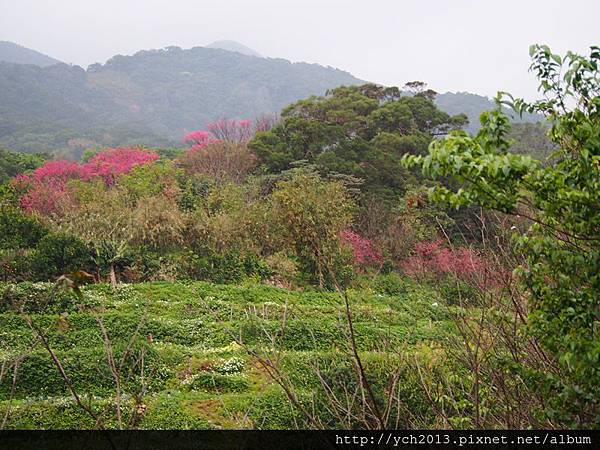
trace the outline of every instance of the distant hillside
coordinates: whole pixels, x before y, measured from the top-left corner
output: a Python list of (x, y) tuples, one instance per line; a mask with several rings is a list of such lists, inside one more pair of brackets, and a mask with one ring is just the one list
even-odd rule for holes
[[(480, 127), (479, 117), (482, 112), (494, 109), (496, 106), (494, 101), (485, 96), (464, 92), (458, 92), (456, 93), (448, 92), (443, 94), (439, 94), (436, 98), (436, 103), (439, 108), (451, 115), (462, 113), (466, 114), (469, 120), (469, 125), (465, 128), (468, 132), (473, 133), (477, 132)], [(528, 113), (521, 119), (511, 111), (506, 111), (513, 119), (515, 123), (526, 122), (538, 122), (542, 118)]]
[(141, 51), (132, 56), (114, 56), (105, 65), (93, 64), (86, 71), (80, 67), (60, 64), (44, 68), (32, 66), (0, 63), (0, 145), (13, 150), (34, 152), (64, 149), (82, 139), (102, 144), (125, 144), (131, 142), (156, 144), (158, 135), (178, 143), (186, 131), (205, 127), (207, 123), (222, 117), (251, 118), (267, 113), (277, 113), (287, 104), (312, 95), (322, 95), (328, 89), (341, 85), (358, 84), (362, 81), (343, 71), (315, 64), (293, 63), (283, 59), (259, 58), (221, 49), (198, 47), (186, 50), (176, 47), (160, 50)]
[(5, 62), (19, 64), (32, 64), (37, 66), (44, 67), (59, 63), (60, 61), (36, 51), (8, 41), (0, 41), (0, 62)]
[(226, 50), (236, 52), (247, 55), (251, 56), (262, 57), (259, 53), (248, 47), (235, 41), (227, 40), (220, 40), (212, 43), (206, 46), (208, 48), (213, 48)]
[[(159, 50), (141, 51), (131, 56), (115, 56), (104, 64), (94, 64), (87, 69), (62, 63), (44, 66), (0, 62), (0, 146), (14, 151), (37, 152), (57, 152), (76, 157), (86, 148), (96, 146), (141, 144), (166, 146), (177, 145), (187, 131), (203, 128), (206, 124), (219, 118), (251, 118), (270, 113), (277, 113), (288, 104), (313, 95), (322, 95), (329, 89), (342, 85), (360, 84), (364, 82), (346, 72), (317, 64), (293, 63), (283, 59), (265, 58), (242, 54), (254, 51), (232, 41), (219, 41), (210, 45), (228, 47), (234, 51), (217, 48), (197, 47), (185, 50), (174, 46)], [(437, 96), (438, 107), (450, 114), (466, 113), (470, 121), (468, 131), (475, 132), (478, 128), (480, 113), (495, 106), (487, 97), (465, 93), (448, 93)], [(51, 61), (57, 61), (11, 43), (3, 48), (18, 48)], [(536, 121), (535, 116), (525, 121)]]

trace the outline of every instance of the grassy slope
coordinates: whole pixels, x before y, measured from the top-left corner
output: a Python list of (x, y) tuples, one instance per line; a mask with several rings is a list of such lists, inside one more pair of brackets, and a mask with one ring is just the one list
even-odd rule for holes
[[(310, 361), (316, 358), (331, 369), (345, 344), (345, 325), (340, 297), (334, 293), (294, 292), (261, 285), (236, 286), (195, 283), (147, 283), (121, 286), (114, 292), (106, 285), (86, 286), (83, 299), (86, 304), (101, 307), (103, 320), (118, 356), (144, 315), (146, 319), (140, 330), (140, 345), (145, 346), (145, 380), (151, 379), (144, 415), (138, 426), (144, 428), (292, 428), (298, 416), (289, 407), (279, 387), (271, 381), (259, 364), (237, 345), (231, 333), (242, 334), (247, 345), (263, 348), (270, 346), (265, 330), (278, 330), (285, 304), (288, 308), (282, 366), (300, 393), (308, 393), (318, 384), (310, 368)], [(7, 428), (88, 428), (94, 425), (74, 404), (48, 355), (39, 344), (32, 349), (32, 334), (23, 319), (10, 310), (9, 303), (23, 301), (29, 310), (49, 293), (50, 285), (28, 284), (0, 288), (0, 358), (7, 362), (23, 354), (13, 400), (9, 402), (12, 373), (4, 374), (0, 386), (0, 421), (11, 404)], [(440, 341), (450, 325), (436, 304), (436, 294), (425, 289), (408, 288), (398, 296), (388, 296), (371, 291), (351, 292), (358, 345), (367, 363), (384, 362), (389, 353), (403, 345), (414, 346), (424, 341)], [(114, 390), (98, 325), (90, 312), (82, 312), (79, 299), (64, 296), (31, 313), (35, 322), (47, 330), (51, 344), (60, 357), (79, 392), (88, 394), (97, 410), (110, 403)], [(245, 362), (242, 371), (223, 375), (223, 363), (232, 358), (241, 358)], [(131, 392), (140, 380), (140, 370), (125, 383), (124, 389)], [(109, 426), (114, 426), (113, 419), (107, 419)]]

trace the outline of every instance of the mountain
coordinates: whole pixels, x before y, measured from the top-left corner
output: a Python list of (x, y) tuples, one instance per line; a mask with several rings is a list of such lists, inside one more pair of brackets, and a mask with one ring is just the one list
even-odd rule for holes
[(213, 48), (225, 50), (239, 53), (250, 56), (263, 57), (259, 53), (248, 47), (242, 44), (235, 41), (227, 40), (220, 40), (212, 43), (206, 46), (208, 48)]
[[(220, 118), (252, 118), (271, 113), (277, 113), (288, 104), (313, 95), (323, 95), (327, 90), (338, 86), (360, 84), (364, 82), (344, 71), (316, 64), (292, 63), (286, 60), (253, 56), (221, 48), (196, 47), (186, 50), (173, 46), (164, 49), (142, 51), (130, 56), (116, 55), (104, 64), (93, 64), (87, 69), (62, 63), (44, 66), (0, 62), (0, 146), (14, 151), (37, 152), (57, 152), (76, 157), (86, 148), (97, 146), (132, 145), (137, 144), (168, 146), (177, 145), (186, 132), (204, 128), (207, 124)], [(475, 132), (478, 128), (480, 113), (495, 106), (487, 97), (466, 93), (445, 93), (437, 97), (438, 106), (449, 114), (466, 113), (470, 121), (468, 131)], [(229, 44), (233, 41), (221, 41), (210, 45)]]
[[(496, 105), (494, 101), (487, 97), (466, 92), (447, 92), (442, 94), (438, 94), (435, 101), (437, 106), (442, 110), (451, 115), (462, 113), (466, 114), (469, 120), (469, 125), (465, 127), (466, 131), (473, 133), (477, 132), (480, 127), (479, 117), (482, 112), (495, 109)], [(538, 122), (543, 119), (539, 116), (525, 113), (521, 119), (512, 111), (504, 110), (512, 119), (516, 123), (523, 123)]]
[(5, 62), (19, 64), (31, 64), (42, 67), (50, 66), (61, 62), (60, 61), (36, 51), (8, 41), (0, 41), (0, 62)]
[(86, 71), (80, 67), (62, 64), (45, 67), (0, 63), (0, 146), (19, 151), (53, 151), (89, 141), (102, 145), (145, 143), (152, 145), (166, 141), (179, 142), (186, 131), (204, 128), (207, 123), (223, 117), (236, 118), (252, 118), (268, 113), (277, 113), (287, 104), (312, 95), (322, 95), (329, 89), (342, 85), (361, 84), (360, 80), (346, 72), (317, 64), (293, 63), (283, 59), (260, 58), (217, 48), (194, 47), (185, 50), (175, 46), (159, 50), (141, 51), (131, 56), (116, 55), (104, 64), (92, 64)]

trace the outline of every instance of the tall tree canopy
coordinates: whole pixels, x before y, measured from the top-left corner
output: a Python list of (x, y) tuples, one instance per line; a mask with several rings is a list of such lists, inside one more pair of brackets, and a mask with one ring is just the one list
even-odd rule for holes
[(350, 175), (364, 179), (364, 190), (384, 190), (390, 192), (402, 192), (406, 184), (407, 172), (401, 169), (400, 158), (404, 153), (419, 154), (424, 153), (434, 136), (444, 134), (465, 124), (467, 118), (463, 115), (451, 117), (438, 109), (433, 102), (436, 93), (424, 89), (424, 83), (413, 82), (410, 87), (412, 92), (403, 92), (397, 87), (385, 87), (372, 84), (335, 88), (323, 96), (314, 96), (297, 102), (282, 110), (282, 121), (270, 131), (258, 133), (249, 145), (259, 158), (260, 162), (267, 170), (277, 172), (288, 169), (297, 161), (306, 161), (316, 165), (322, 172)]

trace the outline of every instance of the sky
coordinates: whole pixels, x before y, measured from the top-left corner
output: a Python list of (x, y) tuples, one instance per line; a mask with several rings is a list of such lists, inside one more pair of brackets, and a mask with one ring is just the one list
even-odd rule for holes
[(333, 66), (350, 72), (358, 78), (386, 85), (402, 86), (406, 81), (421, 80), (438, 92), (465, 91), (494, 96), (499, 89), (530, 99), (535, 98), (537, 85), (529, 67), (528, 46), (534, 43), (548, 44), (557, 54), (571, 50), (585, 54), (591, 45), (600, 45), (600, 0), (504, 0), (500, 1), (450, 0), (368, 0), (210, 0), (0, 0), (0, 39), (15, 42), (66, 62), (86, 67), (91, 63), (104, 62), (115, 54), (132, 54), (139, 50), (175, 45), (184, 48), (206, 45), (216, 40), (235, 40), (266, 56)]

